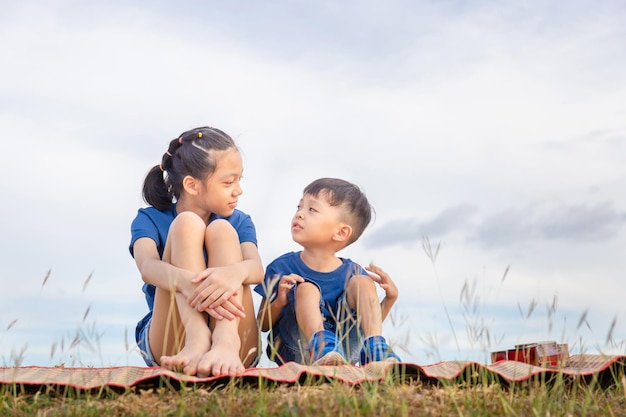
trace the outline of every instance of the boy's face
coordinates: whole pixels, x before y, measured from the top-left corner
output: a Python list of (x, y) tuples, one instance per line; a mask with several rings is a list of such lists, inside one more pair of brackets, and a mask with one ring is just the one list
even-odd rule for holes
[(300, 201), (295, 214), (292, 220), (291, 231), (293, 240), (306, 248), (310, 247), (327, 245), (333, 242), (333, 237), (339, 230), (342, 224), (341, 218), (342, 210), (341, 206), (331, 206), (322, 192), (316, 197), (311, 195), (305, 194)]

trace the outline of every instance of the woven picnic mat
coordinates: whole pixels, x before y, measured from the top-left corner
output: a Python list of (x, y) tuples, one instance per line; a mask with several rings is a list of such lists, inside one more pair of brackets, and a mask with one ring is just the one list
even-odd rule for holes
[(10, 367), (0, 368), (0, 385), (11, 385), (17, 387), (34, 389), (43, 388), (72, 387), (81, 390), (91, 390), (105, 387), (120, 388), (160, 386), (165, 385), (176, 387), (182, 384), (203, 384), (216, 385), (239, 379), (244, 383), (253, 383), (270, 382), (292, 384), (302, 383), (308, 380), (338, 380), (345, 383), (356, 385), (368, 381), (381, 381), (389, 377), (400, 380), (417, 379), (427, 382), (456, 381), (479, 382), (481, 378), (495, 379), (504, 382), (518, 382), (536, 378), (547, 380), (556, 375), (562, 375), (568, 378), (591, 377), (606, 381), (610, 384), (620, 380), (626, 366), (626, 356), (582, 355), (572, 355), (561, 369), (544, 368), (510, 360), (505, 360), (489, 365), (468, 361), (445, 361), (423, 366), (407, 363), (396, 364), (383, 362), (371, 363), (363, 367), (349, 365), (339, 366), (308, 366), (291, 362), (275, 368), (250, 368), (237, 377), (216, 377), (202, 378), (183, 374), (156, 367), (69, 368), (61, 367)]

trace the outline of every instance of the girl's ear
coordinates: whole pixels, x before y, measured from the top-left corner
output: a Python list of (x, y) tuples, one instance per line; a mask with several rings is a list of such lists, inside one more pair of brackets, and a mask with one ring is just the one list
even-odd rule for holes
[(199, 190), (199, 181), (198, 181), (193, 177), (188, 175), (184, 177), (182, 182), (183, 188), (185, 192), (191, 195), (197, 195)]

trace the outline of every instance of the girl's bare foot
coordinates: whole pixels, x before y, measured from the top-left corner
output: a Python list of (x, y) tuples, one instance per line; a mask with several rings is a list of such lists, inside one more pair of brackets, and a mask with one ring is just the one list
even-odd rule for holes
[(210, 337), (197, 339), (190, 341), (186, 341), (185, 345), (181, 351), (174, 355), (170, 356), (162, 356), (160, 359), (161, 366), (172, 371), (182, 372), (188, 375), (196, 375), (198, 370), (198, 364), (211, 347)]
[(197, 375), (202, 377), (207, 376), (236, 375), (244, 372), (245, 368), (239, 356), (239, 349), (235, 349), (231, 346), (218, 345), (214, 343), (211, 349), (204, 354), (197, 365)]

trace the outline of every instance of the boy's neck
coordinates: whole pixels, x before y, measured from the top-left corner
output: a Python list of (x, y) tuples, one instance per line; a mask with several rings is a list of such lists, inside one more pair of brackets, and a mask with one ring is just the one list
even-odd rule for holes
[(309, 249), (303, 249), (300, 254), (300, 257), (306, 266), (318, 272), (331, 272), (337, 269), (342, 263), (341, 259), (336, 256), (335, 252), (331, 252), (323, 250), (318, 251)]

